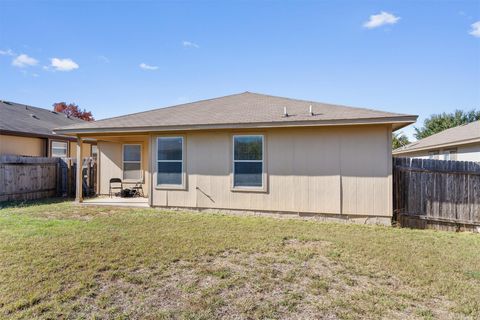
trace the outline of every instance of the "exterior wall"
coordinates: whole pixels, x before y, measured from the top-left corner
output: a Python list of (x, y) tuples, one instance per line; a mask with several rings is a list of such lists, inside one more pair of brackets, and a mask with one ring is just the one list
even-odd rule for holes
[[(51, 141), (66, 141), (59, 139), (53, 139), (7, 135), (0, 135), (0, 154), (4, 154), (28, 156), (50, 156)], [(91, 144), (87, 143), (83, 143), (82, 157), (91, 157)], [(68, 157), (76, 157), (76, 141), (69, 141), (69, 148)]]
[[(125, 139), (125, 141), (98, 141), (97, 143), (99, 155), (98, 156), (98, 173), (99, 193), (103, 195), (108, 195), (109, 191), (109, 182), (111, 178), (119, 178), (123, 180), (122, 157), (123, 159), (123, 144), (126, 143), (130, 144), (134, 143), (138, 143), (142, 145), (142, 150), (143, 190), (146, 197), (148, 194), (150, 177), (149, 160), (150, 158), (149, 153), (148, 138), (138, 138), (136, 139)], [(133, 182), (124, 182), (124, 188), (132, 187), (136, 184)]]
[[(153, 206), (186, 207), (237, 210), (292, 212), (390, 217), (392, 213), (391, 140), (391, 126), (376, 125), (378, 126), (359, 126), (267, 129), (260, 131), (232, 131), (188, 132), (184, 133), (185, 152), (186, 188), (182, 190), (166, 190), (153, 187), (152, 202)], [(267, 175), (267, 188), (266, 192), (232, 191), (232, 134), (265, 134), (265, 164)], [(155, 152), (152, 152), (152, 167), (156, 167)], [(156, 137), (162, 134), (152, 134), (152, 144)], [(156, 183), (156, 175), (153, 171), (152, 180)], [(110, 151), (120, 154), (118, 148)]]
[(434, 151), (439, 151), (439, 159), (441, 160), (445, 159), (444, 154), (446, 150), (457, 149), (456, 160), (461, 161), (471, 161), (480, 162), (480, 143), (473, 143), (469, 144), (455, 146), (451, 146), (446, 148), (434, 148), (427, 150), (420, 151), (394, 155), (396, 157), (407, 157), (429, 159), (429, 152)]
[[(82, 158), (90, 157), (91, 155), (91, 144), (87, 143), (83, 142), (85, 143), (82, 143)], [(69, 157), (74, 158), (76, 158), (77, 151), (76, 149), (77, 145), (76, 141), (70, 141), (69, 144)]]
[(11, 155), (34, 156), (46, 156), (46, 139), (42, 138), (29, 137), (6, 135), (0, 135), (0, 154), (3, 155), (9, 154)]
[(457, 147), (457, 160), (464, 161), (471, 161), (480, 162), (480, 143), (475, 143), (477, 144), (471, 144)]

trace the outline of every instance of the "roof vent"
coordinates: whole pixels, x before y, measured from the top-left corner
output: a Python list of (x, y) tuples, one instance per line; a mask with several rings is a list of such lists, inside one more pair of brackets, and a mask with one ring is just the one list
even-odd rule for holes
[(31, 117), (35, 119), (40, 119), (34, 114), (30, 114)]
[(284, 107), (283, 115), (284, 117), (288, 117), (289, 115), (287, 111), (287, 107)]
[(309, 108), (309, 112), (311, 116), (314, 116), (312, 104), (311, 106), (310, 104)]

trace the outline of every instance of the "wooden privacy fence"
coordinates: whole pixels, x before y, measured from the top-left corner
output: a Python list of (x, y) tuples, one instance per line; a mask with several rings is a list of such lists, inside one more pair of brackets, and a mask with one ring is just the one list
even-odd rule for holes
[(15, 200), (25, 200), (42, 198), (55, 196), (58, 192), (58, 183), (57, 179), (58, 163), (58, 159), (54, 158), (32, 157), (8, 156), (0, 156), (0, 201)]
[(394, 213), (402, 226), (425, 228), (431, 227), (441, 229), (462, 229), (476, 231), (480, 231), (480, 163), (472, 162), (403, 158), (393, 158), (393, 191)]
[[(3, 155), (0, 158), (0, 201), (23, 200), (27, 200), (45, 198), (58, 196), (69, 197), (75, 197), (76, 160), (69, 158), (58, 158), (30, 157)], [(91, 196), (95, 194), (96, 186), (96, 164), (92, 158), (85, 158), (83, 161), (83, 192), (84, 196)]]

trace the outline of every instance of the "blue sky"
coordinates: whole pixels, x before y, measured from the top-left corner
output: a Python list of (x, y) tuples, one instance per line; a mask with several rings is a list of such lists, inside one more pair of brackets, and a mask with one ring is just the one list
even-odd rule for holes
[[(420, 120), (432, 113), (462, 109), (480, 108), (480, 22), (480, 1), (243, 1), (121, 2), (0, 1), (0, 99), (49, 108), (57, 101), (74, 102), (91, 111), (97, 119), (245, 91), (249, 91), (420, 115)], [(405, 132), (410, 135), (414, 131), (408, 127)]]

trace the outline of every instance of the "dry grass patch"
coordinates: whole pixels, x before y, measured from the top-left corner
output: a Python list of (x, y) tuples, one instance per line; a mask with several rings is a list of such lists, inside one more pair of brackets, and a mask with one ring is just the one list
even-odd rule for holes
[(77, 207), (65, 202), (22, 207), (11, 207), (0, 210), (0, 318), (96, 318), (109, 319), (126, 318), (175, 319), (364, 319), (380, 318), (397, 319), (451, 319), (480, 317), (480, 239), (479, 235), (395, 229), (383, 227), (319, 223), (310, 221), (160, 211), (151, 209), (124, 209)]

